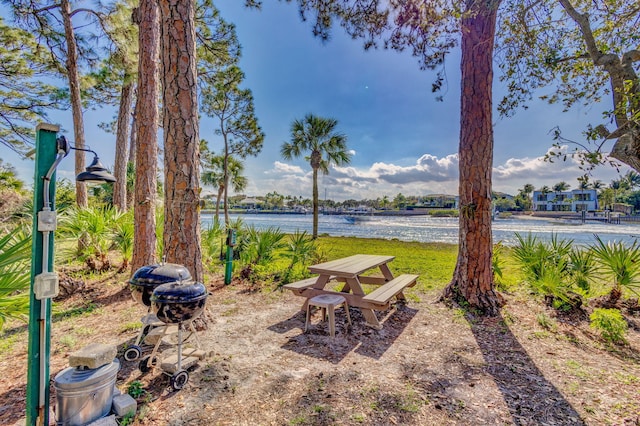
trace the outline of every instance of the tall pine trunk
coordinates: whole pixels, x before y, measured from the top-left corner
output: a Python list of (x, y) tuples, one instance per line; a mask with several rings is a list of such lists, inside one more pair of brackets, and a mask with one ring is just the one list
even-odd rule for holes
[(133, 84), (127, 74), (124, 79), (121, 94), (117, 123), (114, 175), (116, 179), (113, 190), (113, 205), (120, 211), (127, 211), (127, 167), (129, 143), (129, 131), (131, 119), (131, 111), (133, 96)]
[[(129, 142), (128, 160), (128, 164), (131, 164), (132, 170), (136, 171), (136, 162), (137, 140), (136, 110), (137, 108), (137, 84), (134, 88), (133, 99), (134, 104), (132, 106), (133, 113), (131, 119)], [(133, 208), (135, 189), (135, 180), (133, 185), (128, 185), (127, 198), (127, 209)], [(135, 179), (135, 173), (133, 178)]]
[(138, 8), (133, 12), (133, 21), (139, 25), (139, 37), (140, 55), (138, 67), (138, 95), (136, 103), (135, 122), (136, 145), (135, 152), (136, 171), (135, 177), (134, 216), (135, 229), (132, 262), (132, 271), (136, 270), (142, 266), (156, 263), (156, 222), (155, 211), (157, 195), (157, 161), (158, 149), (157, 142), (159, 113), (158, 112), (158, 67), (160, 34), (159, 21), (159, 9), (155, 0), (141, 0)]
[(203, 281), (200, 229), (199, 144), (197, 92), (195, 22), (195, 2), (180, 0), (162, 0), (159, 2), (161, 17), (161, 54), (163, 93), (164, 169), (165, 177), (165, 197), (164, 248), (167, 261), (174, 262), (186, 266), (196, 281)]
[[(78, 56), (75, 35), (71, 20), (71, 8), (69, 0), (61, 0), (60, 7), (65, 33), (65, 39), (67, 47), (67, 55), (66, 60), (67, 74), (70, 92), (70, 99), (72, 110), (74, 133), (74, 145), (79, 148), (85, 148), (83, 116), (78, 65)], [(88, 198), (86, 186), (83, 182), (76, 182), (76, 202), (79, 207), (87, 207), (88, 203)], [(84, 171), (85, 167), (85, 157), (86, 153), (82, 151), (75, 151), (75, 174), (77, 175)]]
[(228, 172), (229, 164), (229, 146), (226, 132), (223, 134), (225, 143), (223, 163), (223, 192), (224, 206), (223, 204), (224, 211), (225, 225), (225, 229), (229, 228), (230, 221), (228, 205), (228, 198), (229, 176), (229, 170)]
[(492, 262), (491, 192), (492, 186), (493, 139), (492, 118), (492, 65), (496, 16), (500, 0), (467, 0), (469, 13), (462, 18), (461, 101), (461, 121), (459, 155), (459, 248), (457, 262), (451, 283), (445, 288), (443, 296), (468, 305), (490, 315), (498, 315), (501, 299), (494, 289)]

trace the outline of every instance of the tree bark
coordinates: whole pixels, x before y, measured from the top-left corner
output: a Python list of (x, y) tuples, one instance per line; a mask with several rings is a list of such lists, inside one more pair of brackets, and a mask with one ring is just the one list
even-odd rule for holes
[(228, 169), (229, 167), (229, 145), (227, 136), (226, 132), (223, 132), (224, 142), (224, 146), (223, 171), (223, 187), (222, 185), (223, 193), (224, 205), (225, 229), (229, 229), (230, 221), (229, 213), (228, 208), (228, 197), (229, 175)]
[(196, 61), (195, 50), (196, 46), (194, 16), (194, 2), (179, 0), (161, 0), (159, 4), (161, 13), (161, 54), (163, 93), (164, 169), (165, 177), (165, 197), (164, 248), (167, 261), (181, 264), (188, 268), (195, 280), (202, 281), (203, 275), (200, 230), (199, 144)]
[[(80, 148), (85, 148), (83, 116), (78, 65), (78, 56), (75, 36), (71, 20), (71, 8), (69, 0), (61, 0), (60, 7), (65, 33), (65, 37), (67, 48), (66, 63), (70, 94), (70, 99), (72, 110), (74, 133), (74, 146)], [(76, 202), (78, 206), (82, 208), (88, 206), (88, 198), (86, 186), (83, 182), (76, 182)], [(75, 174), (77, 175), (84, 171), (85, 167), (85, 152), (76, 150), (75, 153)]]
[(138, 69), (138, 96), (136, 104), (135, 120), (136, 146), (136, 175), (135, 179), (134, 216), (135, 229), (133, 254), (131, 266), (132, 272), (145, 265), (156, 263), (156, 221), (155, 212), (157, 193), (157, 163), (158, 147), (157, 143), (158, 127), (158, 66), (160, 33), (159, 22), (159, 10), (155, 0), (141, 0), (139, 8), (134, 11), (133, 19), (139, 26), (139, 37), (140, 55)]
[(461, 122), (459, 156), (459, 208), (460, 212), (459, 225), (459, 248), (457, 262), (451, 283), (445, 288), (443, 297), (470, 306), (490, 315), (495, 315), (499, 313), (501, 299), (494, 289), (492, 263), (491, 196), (493, 149), (492, 108), (492, 65), (496, 17), (499, 1), (469, 1), (471, 12), (462, 18), (462, 50), (461, 69), (462, 73), (461, 96)]
[(317, 240), (318, 234), (318, 217), (319, 213), (318, 202), (319, 197), (318, 190), (318, 172), (322, 158), (321, 151), (313, 150), (310, 157), (310, 164), (313, 170), (312, 195), (313, 224), (312, 233), (312, 238)]
[[(133, 101), (134, 102), (132, 106), (133, 112), (131, 119), (130, 131), (129, 142), (129, 153), (127, 162), (131, 164), (133, 170), (136, 171), (136, 162), (137, 140), (137, 131), (136, 114), (135, 112), (137, 108), (137, 88), (134, 88)], [(127, 209), (133, 208), (135, 189), (135, 180), (133, 185), (129, 185), (129, 182), (127, 182)]]
[(313, 205), (312, 207), (313, 211), (313, 217), (312, 238), (317, 240), (318, 234), (318, 218), (319, 212), (318, 201), (319, 197), (318, 192), (318, 168), (313, 168), (313, 187), (312, 191)]
[(114, 175), (116, 179), (113, 192), (113, 204), (116, 209), (123, 212), (127, 210), (127, 166), (129, 142), (129, 132), (131, 117), (131, 111), (133, 95), (133, 84), (126, 75), (122, 86), (117, 125)]
[(129, 153), (128, 162), (133, 164), (135, 169), (136, 159), (137, 135), (136, 116), (135, 112), (137, 108), (138, 91), (135, 87), (133, 95), (133, 101), (135, 106), (133, 106), (133, 113), (131, 119), (131, 129), (129, 145)]

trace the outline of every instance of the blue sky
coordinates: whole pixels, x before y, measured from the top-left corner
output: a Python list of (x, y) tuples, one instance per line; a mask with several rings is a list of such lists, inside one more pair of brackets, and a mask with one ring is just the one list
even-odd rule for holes
[[(340, 27), (336, 27), (329, 42), (324, 43), (312, 36), (310, 23), (301, 22), (295, 5), (272, 0), (264, 2), (262, 11), (244, 9), (240, 0), (218, 0), (216, 4), (226, 20), (235, 23), (242, 50), (241, 66), (246, 75), (245, 86), (253, 91), (258, 120), (266, 135), (263, 151), (258, 157), (247, 159), (245, 171), (249, 181), (246, 195), (261, 195), (273, 191), (283, 194), (311, 197), (311, 169), (304, 160), (284, 161), (279, 154), (282, 143), (288, 140), (291, 121), (309, 113), (338, 119), (338, 129), (348, 137), (347, 145), (354, 153), (350, 166), (332, 169), (329, 175), (319, 177), (320, 195), (336, 200), (393, 197), (400, 192), (406, 195), (422, 195), (436, 193), (456, 194), (458, 185), (459, 85), (459, 55), (456, 51), (446, 60), (447, 84), (443, 102), (438, 102), (431, 90), (434, 73), (419, 70), (417, 62), (408, 52), (377, 50), (364, 52), (361, 41), (349, 39)], [(581, 172), (573, 162), (551, 164), (540, 161), (553, 142), (549, 131), (559, 125), (565, 136), (578, 140), (588, 120), (595, 122), (611, 103), (607, 103), (562, 113), (561, 107), (533, 101), (528, 110), (520, 110), (513, 118), (501, 118), (495, 113), (494, 190), (515, 194), (527, 182), (539, 187), (565, 181), (575, 187)], [(107, 166), (113, 164), (113, 136), (98, 129), (97, 124), (114, 114), (110, 109), (85, 113), (86, 139)], [(222, 143), (214, 134), (213, 120), (202, 118), (199, 135), (208, 141), (211, 150), (220, 151)], [(19, 161), (8, 152), (6, 159), (14, 165), (25, 180), (32, 180), (33, 163)], [(71, 111), (53, 113), (50, 121), (59, 123), (72, 135)], [(592, 177), (607, 183), (618, 176), (615, 170), (602, 166)], [(59, 176), (72, 178), (73, 161), (69, 158), (60, 166)], [(505, 91), (496, 77), (494, 83), (496, 103)]]

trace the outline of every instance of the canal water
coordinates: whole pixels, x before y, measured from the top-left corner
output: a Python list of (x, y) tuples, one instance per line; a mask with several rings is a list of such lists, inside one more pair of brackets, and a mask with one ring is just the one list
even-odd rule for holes
[[(368, 238), (397, 239), (403, 241), (438, 242), (458, 244), (458, 219), (426, 216), (371, 216), (355, 222), (349, 221), (345, 216), (333, 215), (319, 215), (319, 234), (327, 234), (333, 236), (350, 236)], [(595, 233), (604, 241), (622, 241), (630, 245), (640, 237), (640, 224), (609, 224), (588, 221), (584, 224), (577, 222), (564, 222), (555, 220), (513, 217), (515, 218), (499, 218), (494, 221), (492, 227), (494, 243), (499, 241), (506, 245), (515, 245), (517, 241), (515, 235), (516, 231), (524, 236), (529, 233), (543, 240), (549, 240), (553, 234), (562, 239), (573, 240), (575, 244), (582, 245), (593, 244)], [(286, 233), (292, 233), (297, 230), (312, 233), (312, 215), (282, 214), (243, 214), (241, 215), (231, 215), (232, 221), (240, 217), (245, 225), (261, 229), (276, 227)], [(213, 215), (203, 213), (202, 220), (204, 229), (212, 223)]]

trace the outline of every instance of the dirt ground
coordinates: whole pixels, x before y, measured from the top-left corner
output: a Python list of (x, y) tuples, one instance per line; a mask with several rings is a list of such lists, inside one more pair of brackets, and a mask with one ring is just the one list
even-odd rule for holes
[[(140, 373), (135, 362), (123, 361), (116, 385), (125, 393), (130, 383), (140, 380), (146, 392), (138, 397), (138, 414), (133, 425), (586, 425), (640, 425), (640, 317), (632, 317), (627, 346), (607, 347), (578, 314), (563, 319), (542, 304), (523, 297), (506, 295), (508, 302), (499, 318), (478, 318), (435, 302), (437, 294), (419, 294), (410, 290), (409, 303), (378, 314), (384, 319), (382, 331), (368, 327), (357, 309), (351, 308), (353, 325), (348, 328), (343, 312), (337, 312), (337, 338), (329, 338), (327, 327), (316, 314), (309, 332), (304, 334), (304, 313), (299, 310), (303, 300), (287, 292), (259, 290), (239, 282), (228, 286), (209, 284), (210, 294), (207, 303), (208, 329), (198, 333), (200, 342), (209, 355), (191, 371), (189, 383), (180, 392), (170, 389), (168, 376), (156, 371)], [(94, 342), (118, 344), (119, 352), (134, 341), (140, 328), (136, 323), (146, 310), (132, 300), (123, 275), (88, 285), (81, 293), (63, 302), (52, 328), (52, 350), (50, 370), (52, 377), (67, 366), (68, 353)], [(10, 324), (2, 336), (2, 356), (0, 360), (0, 425), (23, 423), (27, 357), (27, 334), (23, 325)], [(51, 407), (55, 406), (53, 387)]]

